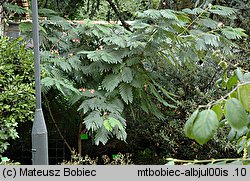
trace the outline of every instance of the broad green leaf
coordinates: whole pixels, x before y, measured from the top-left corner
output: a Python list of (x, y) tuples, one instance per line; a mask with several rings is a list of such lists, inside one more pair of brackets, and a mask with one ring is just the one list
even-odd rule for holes
[(126, 60), (126, 62), (127, 66), (131, 66), (137, 64), (138, 64), (142, 61), (140, 57), (128, 57), (130, 58)]
[(246, 82), (250, 82), (250, 72), (246, 72), (248, 73), (245, 73), (243, 77), (245, 83)]
[(242, 82), (244, 81), (244, 76), (242, 72), (238, 67), (236, 70), (236, 74), (239, 81)]
[(114, 118), (110, 117), (108, 120), (111, 127), (114, 128), (116, 126), (118, 126), (119, 129), (123, 129), (123, 127), (119, 120), (118, 120)]
[(81, 64), (81, 59), (80, 61), (79, 57), (75, 56), (71, 56), (73, 57), (68, 58), (68, 62), (72, 68), (73, 69), (80, 70)]
[(107, 23), (107, 25), (101, 24), (95, 24), (95, 26), (94, 24), (95, 28), (99, 30), (99, 35), (100, 33), (103, 37), (103, 34), (105, 36), (106, 35), (110, 35), (112, 33), (111, 29)]
[(237, 131), (233, 128), (232, 127), (227, 137), (229, 141), (231, 141), (235, 138)]
[(248, 122), (248, 117), (246, 111), (245, 111), (243, 106), (240, 101), (235, 98), (234, 98), (227, 100), (225, 106), (225, 116), (227, 120), (231, 126), (233, 128), (240, 131), (241, 130), (245, 127), (247, 126)]
[(106, 109), (110, 112), (117, 112), (122, 113), (124, 108), (124, 104), (123, 104), (122, 100), (121, 100), (117, 98), (118, 99), (115, 99), (111, 101), (107, 104)]
[(193, 112), (189, 119), (187, 121), (184, 126), (184, 131), (185, 135), (191, 139), (192, 139), (194, 138), (192, 132), (194, 122), (199, 112), (198, 108), (197, 110)]
[(235, 87), (237, 85), (238, 79), (236, 75), (235, 74), (229, 78), (227, 82), (227, 89), (231, 89)]
[(249, 130), (246, 135), (248, 140), (249, 138), (250, 140), (250, 130)]
[(127, 134), (122, 124), (119, 120), (114, 118), (115, 117), (109, 117), (108, 119), (104, 121), (104, 127), (108, 130), (106, 131), (112, 132), (112, 134), (116, 136), (116, 138), (124, 141), (126, 140)]
[(230, 95), (229, 97), (231, 98), (235, 98), (238, 99), (237, 92), (238, 91), (233, 91)]
[(218, 120), (222, 120), (221, 119), (223, 116), (223, 111), (220, 105), (218, 104), (217, 104), (213, 106), (212, 109), (216, 114), (218, 118)]
[(249, 130), (248, 127), (244, 127), (240, 130), (236, 130), (236, 139), (238, 139), (242, 137), (242, 136), (247, 134)]
[(239, 86), (238, 90), (237, 91), (239, 99), (246, 111), (247, 110), (249, 113), (250, 111), (250, 84), (245, 84), (247, 85), (243, 85)]
[(237, 142), (237, 152), (239, 153), (243, 151), (245, 145), (245, 141), (246, 143), (247, 141), (246, 137), (241, 137)]
[(212, 110), (205, 110), (201, 112), (200, 112), (197, 117), (193, 125), (193, 127), (192, 131), (194, 139), (200, 144), (202, 145), (204, 144), (211, 139), (215, 132), (218, 127), (219, 123), (216, 113)]

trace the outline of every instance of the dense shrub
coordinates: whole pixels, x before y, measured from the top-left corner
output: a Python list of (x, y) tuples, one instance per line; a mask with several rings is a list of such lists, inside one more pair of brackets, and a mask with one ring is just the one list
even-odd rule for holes
[(35, 109), (34, 82), (33, 63), (33, 56), (31, 52), (25, 48), (25, 45), (21, 38), (13, 40), (5, 37), (0, 38), (0, 153), (3, 153), (7, 148), (9, 139), (14, 139), (18, 137), (18, 134), (16, 130), (18, 123), (27, 121), (31, 121), (33, 118), (33, 112)]

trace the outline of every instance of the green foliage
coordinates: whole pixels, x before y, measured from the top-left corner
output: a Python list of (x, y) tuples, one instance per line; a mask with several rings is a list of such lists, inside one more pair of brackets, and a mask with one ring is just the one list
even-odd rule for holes
[(248, 116), (241, 103), (238, 99), (234, 98), (232, 98), (228, 100), (227, 99), (224, 110), (225, 116), (225, 117), (232, 128), (236, 130), (240, 130), (245, 129), (248, 124)]
[(0, 165), (20, 165), (20, 163), (19, 162), (15, 162), (11, 161), (8, 157), (1, 157), (1, 160)]
[(240, 38), (245, 37), (248, 35), (246, 34), (245, 34), (243, 29), (241, 28), (235, 28), (229, 27), (225, 27), (224, 29), (223, 27), (222, 33), (229, 39), (242, 39)]
[(74, 152), (73, 152), (71, 156), (71, 160), (69, 161), (64, 161), (60, 164), (63, 165), (100, 165), (98, 164), (107, 165), (132, 165), (133, 163), (131, 159), (131, 157), (132, 155), (128, 153), (124, 154), (119, 153), (114, 157), (110, 158), (110, 157), (106, 155), (102, 155), (101, 159), (97, 158), (99, 157), (93, 158), (89, 157), (91, 156), (85, 155), (84, 159), (82, 156), (78, 155)]
[(33, 120), (35, 105), (34, 87), (33, 58), (32, 51), (26, 50), (24, 42), (20, 39), (12, 40), (1, 36), (0, 41), (0, 121), (1, 128), (0, 131), (0, 153), (3, 153), (7, 148), (9, 139), (14, 139), (18, 137), (16, 129), (19, 123)]
[(25, 8), (21, 7), (16, 4), (15, 4), (6, 3), (2, 6), (7, 9), (7, 11), (13, 12), (19, 14), (25, 14), (27, 11)]
[[(215, 112), (211, 110), (205, 110), (199, 113), (198, 114), (192, 127), (192, 135), (198, 143), (203, 144), (207, 142), (214, 134), (214, 133), (218, 127), (219, 122), (218, 121), (217, 116)], [(206, 126), (206, 127), (204, 126), (205, 124)]]
[(210, 9), (209, 7), (209, 12), (211, 12), (211, 13), (223, 16), (227, 16), (227, 17), (232, 15), (236, 13), (236, 9), (224, 6), (219, 5), (216, 5), (212, 6)]
[[(194, 139), (199, 143), (203, 144), (207, 142), (215, 132), (215, 129), (210, 135), (200, 134), (195, 134), (196, 130), (195, 129), (194, 123), (200, 124), (200, 130), (207, 129), (210, 127), (213, 122), (218, 122), (219, 118), (220, 123), (223, 127), (228, 125), (231, 129), (227, 136), (229, 140), (237, 139), (238, 152), (244, 151), (243, 159), (248, 157), (249, 153), (250, 146), (249, 144), (250, 140), (249, 139), (249, 128), (250, 124), (249, 119), (249, 90), (248, 92), (249, 87), (249, 83), (248, 79), (243, 77), (247, 77), (248, 73), (243, 73), (238, 67), (234, 72), (233, 76), (237, 74), (238, 78), (233, 88), (231, 85), (229, 90), (232, 89), (228, 94), (219, 100), (210, 102), (207, 106), (200, 106), (207, 109), (201, 112), (207, 111), (211, 111), (210, 108), (213, 104), (213, 110), (216, 112), (217, 116), (207, 114), (206, 119), (209, 119), (209, 123), (204, 121), (205, 117), (203, 119), (193, 118), (197, 111), (193, 113), (193, 114), (189, 119), (184, 126), (184, 130), (192, 130), (192, 135), (189, 131), (185, 131), (185, 133), (189, 138)], [(192, 120), (193, 124), (189, 124)], [(199, 140), (205, 140), (203, 142)], [(227, 80), (230, 81), (230, 79)]]
[[(167, 91), (160, 83), (165, 81), (165, 78), (156, 74), (162, 69), (169, 69), (186, 72), (186, 68), (191, 72), (195, 72), (203, 68), (204, 65), (199, 63), (201, 60), (209, 65), (217, 66), (220, 62), (220, 58), (227, 56), (230, 52), (231, 47), (235, 46), (228, 37), (222, 35), (223, 27), (219, 26), (215, 28), (214, 23), (210, 23), (213, 30), (211, 31), (207, 24), (205, 25), (199, 23), (200, 19), (210, 21), (207, 15), (213, 11), (206, 9), (197, 13), (197, 17), (193, 22), (190, 17), (194, 15), (193, 10), (189, 13), (170, 10), (148, 10), (138, 14), (138, 18), (131, 27), (134, 32), (129, 32), (120, 26), (107, 24), (99, 25), (90, 22), (80, 25), (76, 24), (72, 25), (66, 21), (53, 15), (43, 22), (44, 34), (42, 34), (41, 43), (44, 50), (42, 53), (43, 67), (46, 76), (43, 80), (43, 90), (47, 91), (52, 88), (58, 90), (75, 104), (79, 105), (78, 111), (82, 114), (86, 128), (95, 135), (95, 144), (102, 142), (104, 145), (112, 135), (121, 140), (126, 140), (125, 129), (126, 125), (123, 113), (124, 103), (130, 105), (136, 102), (141, 109), (147, 113), (155, 116), (160, 119), (164, 119), (164, 115), (161, 111), (162, 107), (176, 108), (176, 96)], [(214, 121), (208, 128), (204, 130), (207, 134), (201, 139), (197, 139), (201, 143), (205, 143), (213, 134), (217, 126), (218, 121)], [(107, 118), (118, 120), (123, 127), (119, 126), (113, 129), (108, 125)], [(212, 5), (212, 9), (216, 10), (215, 15), (220, 11), (227, 11), (224, 15), (232, 14), (233, 10)], [(244, 37), (243, 30), (233, 31), (236, 37)], [(199, 114), (206, 123), (210, 123), (209, 116), (203, 119), (203, 114)], [(199, 124), (194, 121), (195, 130), (199, 130)], [(213, 111), (209, 111), (213, 116), (217, 118), (217, 116)], [(224, 55), (219, 53), (219, 49), (224, 50)], [(116, 38), (119, 37), (119, 44)]]
[(245, 84), (247, 85), (243, 85), (239, 86), (237, 93), (240, 101), (246, 111), (250, 112), (250, 100), (249, 102), (250, 98), (250, 84)]
[(15, 20), (13, 21), (21, 20), (22, 18), (21, 14), (22, 15), (23, 15), (29, 12), (30, 14), (31, 12), (31, 11), (24, 8), (18, 5), (17, 4), (15, 1), (3, 1), (2, 3), (1, 1), (2, 8), (3, 6), (3, 11), (1, 13), (1, 20), (2, 22), (0, 23), (6, 23), (7, 21), (7, 24), (9, 20)]
[(192, 129), (193, 127), (194, 122), (199, 112), (199, 110), (196, 110), (187, 121), (184, 127), (184, 131), (185, 135), (192, 139), (194, 138)]
[[(72, 0), (65, 0), (64, 3), (58, 3), (54, 0), (55, 1), (46, 1), (43, 0), (39, 1), (39, 7), (52, 9), (53, 10), (58, 12), (62, 17), (66, 17), (71, 19), (78, 20), (88, 19), (95, 20), (118, 20), (117, 16), (114, 11), (111, 7), (107, 0), (78, 0), (80, 1)], [(139, 11), (140, 10), (153, 9), (151, 8), (157, 9), (159, 5), (160, 1), (160, 0), (125, 0), (127, 1), (121, 0), (112, 0), (112, 1), (118, 10), (120, 15), (121, 16), (126, 20), (132, 20), (135, 16), (135, 12)]]

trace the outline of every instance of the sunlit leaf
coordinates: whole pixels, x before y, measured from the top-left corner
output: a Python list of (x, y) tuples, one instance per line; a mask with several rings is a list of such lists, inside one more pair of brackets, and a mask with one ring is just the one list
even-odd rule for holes
[(200, 112), (194, 122), (192, 131), (194, 139), (200, 144), (202, 145), (204, 144), (211, 139), (218, 127), (219, 123), (216, 113), (212, 110), (205, 110), (201, 112)]
[(225, 106), (225, 116), (227, 120), (231, 126), (233, 128), (237, 130), (241, 130), (245, 128), (247, 126), (248, 122), (248, 116), (243, 106), (240, 101), (235, 98), (234, 98), (227, 100)]

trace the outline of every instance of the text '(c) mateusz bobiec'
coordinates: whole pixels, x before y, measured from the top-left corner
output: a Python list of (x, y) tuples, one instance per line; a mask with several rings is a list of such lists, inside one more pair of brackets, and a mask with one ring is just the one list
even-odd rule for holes
[(93, 170), (82, 168), (66, 168), (68, 167), (61, 169), (38, 169), (34, 168), (30, 169), (26, 168), (20, 168), (19, 173), (21, 177), (25, 177), (40, 176), (56, 177), (65, 176), (72, 176), (81, 177), (96, 176), (96, 170), (93, 169)]

